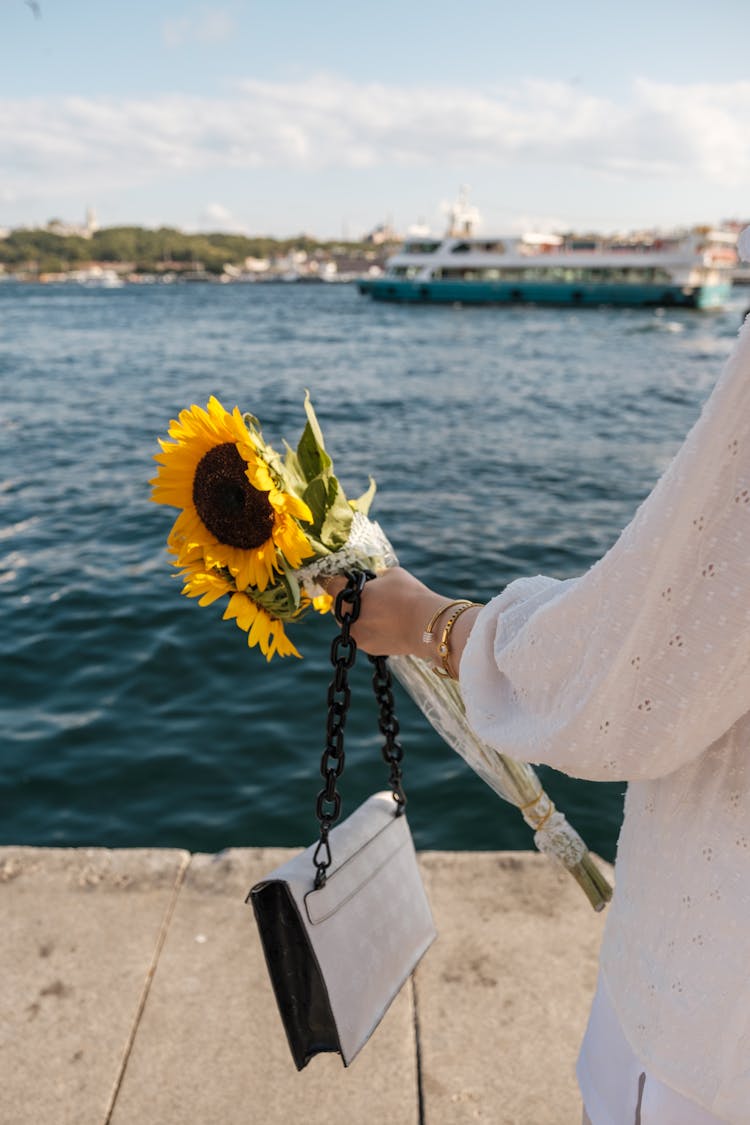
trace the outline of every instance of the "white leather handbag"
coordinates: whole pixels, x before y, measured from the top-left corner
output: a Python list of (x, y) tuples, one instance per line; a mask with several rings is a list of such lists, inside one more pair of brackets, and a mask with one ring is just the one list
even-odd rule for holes
[(318, 795), (316, 810), (321, 826), (320, 839), (255, 885), (246, 899), (252, 904), (275, 996), (295, 1064), (301, 1070), (316, 1053), (337, 1051), (347, 1067), (375, 1030), (389, 1006), (435, 938), (436, 932), (404, 810), (406, 801), (401, 782), (401, 750), (393, 707), (390, 674), (384, 657), (370, 658), (375, 666), (374, 685), (380, 708), (380, 728), (385, 737), (383, 755), (390, 766), (390, 790), (373, 795), (335, 828), (342, 802), (335, 784), (343, 769), (343, 729), (349, 703), (348, 670), (353, 665), (356, 646), (348, 628), (356, 619), (365, 576), (353, 575), (337, 600), (336, 612), (343, 629), (331, 648), (336, 675), (329, 690), (328, 742), (320, 766), (326, 785)]
[(330, 834), (332, 861), (324, 886), (315, 888), (314, 844), (252, 888), (250, 895), (279, 1009), (297, 1069), (302, 1069), (317, 1052), (339, 1052), (347, 1067), (373, 1033), (391, 1003), (437, 935), (405, 815), (399, 815), (391, 791), (374, 794)]

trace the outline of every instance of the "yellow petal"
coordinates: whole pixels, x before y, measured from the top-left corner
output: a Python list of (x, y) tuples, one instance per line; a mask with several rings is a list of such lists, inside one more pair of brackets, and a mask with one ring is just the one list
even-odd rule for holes
[(252, 618), (252, 612), (255, 608), (252, 602), (243, 593), (235, 593), (231, 597), (223, 615), (224, 620), (236, 619), (238, 627), (245, 629), (249, 628)]
[(248, 646), (252, 647), (258, 643), (262, 651), (267, 654), (270, 629), (270, 619), (262, 610), (258, 610), (248, 634)]
[(318, 612), (322, 614), (328, 613), (331, 609), (334, 600), (331, 595), (324, 593), (321, 595), (317, 596), (312, 599), (313, 608)]

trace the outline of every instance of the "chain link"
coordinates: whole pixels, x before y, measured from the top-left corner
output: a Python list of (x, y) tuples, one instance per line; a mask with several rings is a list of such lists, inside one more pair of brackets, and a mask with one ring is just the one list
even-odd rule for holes
[(407, 799), (402, 784), (401, 762), (403, 758), (403, 749), (398, 737), (401, 728), (394, 712), (394, 703), (392, 689), (392, 679), (386, 656), (370, 656), (369, 659), (374, 667), (372, 681), (379, 708), (379, 728), (385, 739), (381, 752), (386, 764), (390, 766), (389, 783), (393, 791), (394, 798), (398, 806), (397, 815), (401, 815), (405, 809)]
[[(367, 580), (375, 576), (368, 572), (357, 572), (347, 575), (347, 585), (337, 595), (334, 611), (342, 630), (332, 641), (331, 654), (334, 676), (329, 686), (327, 698), (328, 712), (326, 732), (327, 740), (321, 759), (320, 771), (325, 784), (318, 794), (315, 808), (320, 827), (320, 838), (313, 857), (316, 869), (315, 888), (323, 887), (332, 861), (329, 834), (341, 813), (341, 796), (335, 785), (344, 768), (344, 730), (351, 699), (348, 674), (355, 662), (357, 645), (350, 633), (351, 627), (358, 618), (361, 610), (361, 595)], [(402, 785), (401, 763), (403, 750), (398, 739), (399, 725), (394, 713), (391, 675), (384, 655), (370, 658), (374, 668), (373, 685), (379, 708), (379, 728), (385, 740), (382, 750), (383, 758), (390, 767), (389, 781), (397, 806), (397, 816), (405, 810), (406, 798)]]

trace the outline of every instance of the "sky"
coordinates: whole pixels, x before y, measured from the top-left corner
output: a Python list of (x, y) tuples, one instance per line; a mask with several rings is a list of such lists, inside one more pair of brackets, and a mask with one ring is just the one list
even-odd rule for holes
[(78, 222), (90, 206), (103, 226), (132, 224), (289, 237), (304, 232), (319, 238), (357, 238), (384, 222), (404, 233), (416, 222), (442, 232), (448, 207), (464, 184), (488, 235), (531, 229), (617, 231), (750, 218), (750, 2), (746, 0), (473, 0), (463, 3), (440, 0), (206, 0), (0, 0), (0, 228), (41, 225), (53, 218)]

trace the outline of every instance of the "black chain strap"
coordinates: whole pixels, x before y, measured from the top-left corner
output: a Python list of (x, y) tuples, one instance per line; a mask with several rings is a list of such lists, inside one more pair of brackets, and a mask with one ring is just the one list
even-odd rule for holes
[[(321, 759), (320, 771), (325, 783), (316, 799), (316, 816), (320, 825), (320, 838), (313, 859), (316, 869), (315, 888), (323, 887), (332, 859), (328, 835), (341, 813), (341, 795), (335, 786), (344, 768), (344, 730), (351, 699), (348, 677), (356, 659), (357, 645), (349, 631), (361, 612), (361, 594), (368, 579), (375, 576), (365, 571), (348, 574), (346, 586), (336, 595), (335, 614), (342, 630), (333, 640), (331, 647), (331, 661), (335, 673), (328, 690), (327, 742)], [(384, 737), (382, 755), (390, 768), (389, 781), (397, 807), (396, 815), (402, 815), (406, 805), (406, 797), (403, 789), (401, 765), (403, 750), (398, 739), (399, 725), (394, 712), (391, 674), (385, 656), (369, 656), (375, 670), (372, 681), (379, 708), (379, 728)]]
[(397, 807), (397, 815), (402, 815), (408, 800), (403, 789), (401, 764), (403, 757), (403, 749), (398, 739), (400, 728), (394, 710), (391, 673), (385, 656), (368, 656), (374, 667), (372, 681), (376, 699), (379, 707), (379, 728), (385, 739), (381, 752), (386, 764), (390, 766), (389, 781)]

